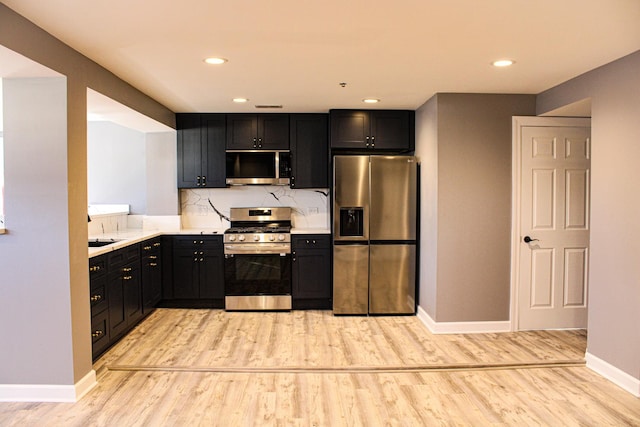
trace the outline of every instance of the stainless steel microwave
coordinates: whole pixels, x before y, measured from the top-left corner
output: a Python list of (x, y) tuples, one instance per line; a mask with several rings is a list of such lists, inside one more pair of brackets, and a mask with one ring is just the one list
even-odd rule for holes
[(291, 171), (290, 152), (281, 150), (228, 150), (226, 153), (226, 184), (231, 185), (289, 185)]

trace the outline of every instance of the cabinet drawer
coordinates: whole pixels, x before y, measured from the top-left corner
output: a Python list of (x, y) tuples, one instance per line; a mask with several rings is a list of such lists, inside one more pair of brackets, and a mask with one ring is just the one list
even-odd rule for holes
[(200, 248), (222, 248), (222, 235), (216, 236), (210, 236), (192, 235), (190, 236), (186, 236), (174, 237), (174, 249), (192, 249), (194, 250)]
[(105, 274), (107, 270), (106, 268), (107, 262), (106, 255), (98, 255), (100, 256), (93, 257), (89, 259), (89, 267), (90, 279), (93, 280), (93, 278), (101, 276)]
[(132, 261), (139, 259), (140, 251), (139, 244), (135, 244), (119, 249), (109, 254), (108, 255), (108, 264), (110, 269), (113, 269), (113, 267), (117, 267)]
[(99, 313), (105, 310), (108, 306), (106, 294), (106, 278), (102, 279), (94, 280), (91, 283), (90, 299), (91, 311), (91, 315), (94, 316)]
[(162, 238), (159, 237), (151, 239), (145, 241), (140, 244), (141, 248), (141, 252), (142, 256), (146, 256), (148, 254), (152, 252), (160, 252), (161, 248), (161, 239)]
[(108, 311), (103, 311), (103, 312), (91, 318), (92, 353), (95, 360), (97, 355), (101, 354), (109, 345), (109, 336)]
[(292, 241), (293, 247), (297, 249), (310, 248), (330, 248), (330, 235), (320, 234), (311, 234), (309, 235), (292, 235)]

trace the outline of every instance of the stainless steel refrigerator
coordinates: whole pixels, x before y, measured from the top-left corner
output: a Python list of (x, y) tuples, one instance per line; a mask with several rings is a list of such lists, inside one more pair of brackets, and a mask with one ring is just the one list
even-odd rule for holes
[(417, 203), (417, 159), (412, 156), (354, 155), (342, 155), (333, 157), (334, 179), (333, 208), (333, 314), (413, 314), (416, 309), (416, 237)]

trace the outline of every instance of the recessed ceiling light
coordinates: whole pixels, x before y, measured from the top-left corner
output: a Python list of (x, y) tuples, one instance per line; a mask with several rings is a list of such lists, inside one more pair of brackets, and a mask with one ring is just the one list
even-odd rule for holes
[(240, 103), (244, 103), (248, 102), (248, 99), (246, 98), (233, 98), (233, 102)]
[(371, 98), (365, 98), (367, 99), (363, 99), (364, 104), (365, 103), (369, 103), (371, 104), (380, 102), (380, 100), (379, 99)]
[(507, 67), (512, 65), (516, 62), (515, 61), (507, 59), (500, 59), (502, 60), (497, 60), (492, 63), (493, 66), (498, 67)]
[(207, 64), (218, 65), (225, 63), (228, 61), (227, 59), (218, 57), (209, 57), (211, 58), (207, 58), (203, 61), (207, 63)]

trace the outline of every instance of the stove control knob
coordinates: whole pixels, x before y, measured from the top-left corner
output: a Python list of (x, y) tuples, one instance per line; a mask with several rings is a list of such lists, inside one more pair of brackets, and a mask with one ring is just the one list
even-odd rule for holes
[(253, 240), (255, 241), (259, 241), (260, 240), (260, 236), (256, 234), (256, 235), (253, 236)]
[(243, 241), (245, 240), (245, 236), (244, 235), (240, 235), (238, 239), (239, 241)]
[(274, 241), (275, 240), (275, 236), (273, 235), (269, 235), (269, 239), (270, 241)]
[(279, 241), (283, 241), (285, 240), (285, 236), (281, 234), (279, 236), (278, 234), (278, 239)]
[(230, 235), (229, 237), (229, 241), (234, 241), (236, 240), (236, 236), (234, 235)]

